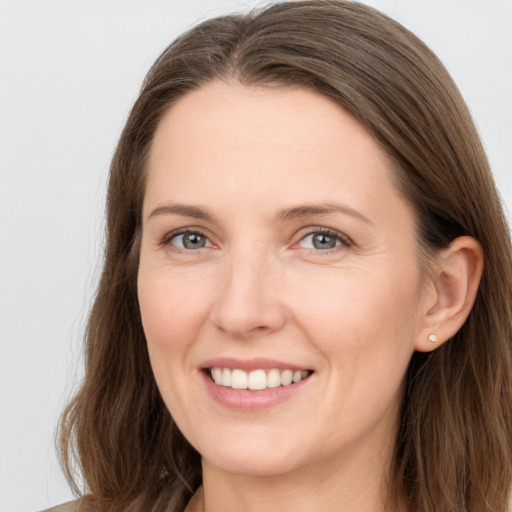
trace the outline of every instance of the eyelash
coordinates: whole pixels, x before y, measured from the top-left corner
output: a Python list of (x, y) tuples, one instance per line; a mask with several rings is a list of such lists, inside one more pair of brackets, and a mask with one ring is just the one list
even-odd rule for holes
[[(314, 227), (316, 228), (311, 228), (301, 236), (298, 242), (294, 243), (292, 247), (299, 249), (298, 245), (308, 237), (321, 233), (334, 238), (339, 244), (333, 248), (324, 250), (316, 249), (305, 249), (310, 254), (317, 254), (328, 255), (351, 246), (352, 242), (347, 236), (333, 229), (322, 227)], [(188, 235), (196, 235), (205, 238), (212, 246), (213, 244), (204, 233), (200, 230), (185, 228), (180, 230), (171, 232), (165, 236), (160, 245), (164, 246), (173, 245), (173, 250), (174, 250), (180, 253), (189, 254), (200, 252), (205, 247), (201, 247), (198, 249), (190, 249), (178, 247), (172, 244), (172, 240), (179, 236)]]

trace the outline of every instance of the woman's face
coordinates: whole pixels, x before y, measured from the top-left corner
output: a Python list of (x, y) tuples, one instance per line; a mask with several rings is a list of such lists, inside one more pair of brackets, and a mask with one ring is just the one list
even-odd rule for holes
[(419, 264), (413, 213), (393, 183), (383, 150), (351, 115), (323, 96), (302, 88), (254, 88), (214, 81), (180, 99), (167, 113), (157, 129), (149, 159), (138, 282), (139, 302), (153, 371), (164, 401), (183, 434), (202, 455), (204, 464), (234, 473), (272, 475), (307, 467), (328, 470), (356, 455), (362, 462), (382, 460), (392, 449), (406, 368), (419, 336), (426, 336), (423, 324), (427, 293)]

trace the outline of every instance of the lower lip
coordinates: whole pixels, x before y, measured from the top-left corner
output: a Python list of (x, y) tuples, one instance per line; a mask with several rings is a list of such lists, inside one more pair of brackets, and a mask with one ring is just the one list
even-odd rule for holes
[(240, 411), (255, 411), (265, 409), (276, 405), (286, 400), (299, 392), (307, 383), (311, 377), (289, 385), (253, 391), (251, 390), (238, 390), (220, 385), (215, 384), (206, 372), (201, 372), (208, 391), (215, 401), (228, 408)]

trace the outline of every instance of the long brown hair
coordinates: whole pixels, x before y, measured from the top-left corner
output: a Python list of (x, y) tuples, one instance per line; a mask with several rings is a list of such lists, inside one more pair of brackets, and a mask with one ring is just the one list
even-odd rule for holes
[[(290, 85), (308, 87), (335, 100), (358, 119), (389, 154), (400, 188), (416, 212), (419, 242), (423, 254), (435, 253), (459, 235), (470, 235), (481, 243), (487, 263), (472, 313), (455, 337), (430, 354), (414, 353), (408, 372), (390, 482), (393, 493), (407, 497), (409, 512), (505, 512), (512, 478), (512, 253), (508, 229), (484, 151), (467, 108), (451, 78), (434, 54), (408, 30), (372, 8), (348, 1), (308, 0), (273, 5), (246, 15), (225, 16), (202, 23), (170, 44), (150, 69), (121, 136), (111, 167), (107, 203), (107, 238), (103, 272), (89, 321), (86, 339), (86, 369), (84, 383), (63, 414), (60, 432), (61, 459), (76, 492), (87, 493), (94, 510), (109, 511), (126, 510), (181, 511), (201, 480), (200, 456), (179, 433), (159, 394), (151, 371), (137, 300), (136, 283), (146, 160), (156, 127), (168, 108), (185, 94), (214, 79), (234, 80), (242, 84), (274, 87)], [(73, 479), (75, 468), (83, 474), (84, 490)]]

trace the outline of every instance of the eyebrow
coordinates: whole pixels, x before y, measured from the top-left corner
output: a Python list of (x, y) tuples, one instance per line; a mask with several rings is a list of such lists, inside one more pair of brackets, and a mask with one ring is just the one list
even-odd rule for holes
[[(282, 222), (291, 220), (302, 219), (317, 215), (323, 215), (333, 213), (342, 213), (356, 218), (368, 224), (373, 225), (373, 222), (361, 213), (347, 205), (335, 203), (328, 203), (326, 204), (319, 204), (303, 205), (287, 208), (280, 211), (275, 218), (276, 222)], [(180, 204), (172, 204), (156, 207), (148, 216), (148, 220), (155, 216), (168, 214), (194, 218), (211, 222), (216, 220), (215, 216), (206, 209), (196, 206)]]
[(183, 216), (208, 221), (214, 221), (215, 217), (207, 210), (203, 208), (198, 207), (189, 205), (177, 204), (172, 204), (170, 205), (166, 205), (160, 206), (151, 211), (151, 212), (148, 216), (148, 220), (155, 216), (159, 215), (170, 214)]
[(276, 221), (280, 222), (290, 220), (307, 218), (311, 216), (328, 214), (333, 213), (342, 213), (356, 218), (370, 225), (374, 225), (372, 221), (361, 213), (347, 205), (335, 203), (328, 203), (326, 204), (322, 204), (302, 205), (285, 209), (279, 212), (276, 217)]

